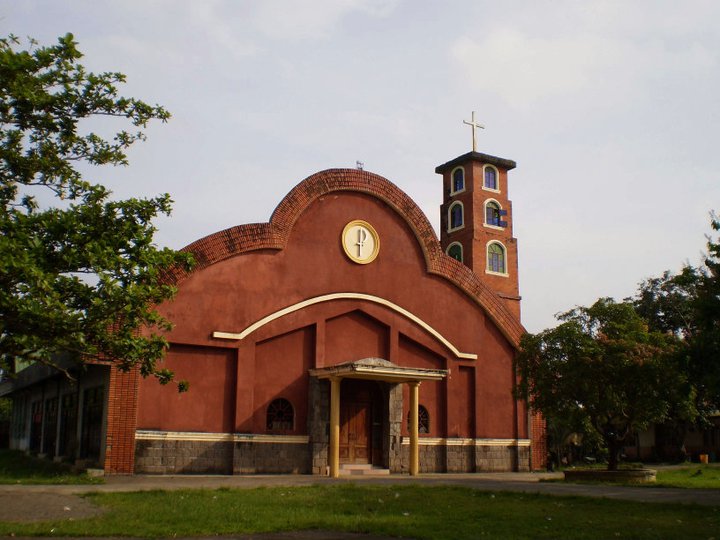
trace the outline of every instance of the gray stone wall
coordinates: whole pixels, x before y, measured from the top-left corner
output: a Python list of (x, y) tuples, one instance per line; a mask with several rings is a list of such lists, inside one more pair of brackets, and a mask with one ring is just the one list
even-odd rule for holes
[(447, 465), (445, 470), (450, 473), (463, 472), (473, 472), (476, 470), (475, 455), (474, 457), (475, 446), (447, 445), (446, 449), (447, 457), (446, 461)]
[(306, 474), (310, 472), (310, 449), (308, 444), (284, 443), (267, 443), (237, 442), (234, 447), (233, 474)]
[[(446, 472), (446, 463), (447, 457), (446, 446), (442, 445), (419, 445), (419, 459), (420, 473), (437, 473)], [(409, 453), (410, 449), (409, 445), (402, 445), (402, 459), (401, 468), (395, 472), (409, 473)]]
[[(420, 473), (444, 473), (495, 472), (519, 471), (524, 472), (529, 471), (530, 447), (524, 447), (517, 448), (513, 445), (503, 446), (445, 445), (421, 445), (419, 447)], [(409, 469), (409, 445), (403, 444), (402, 449), (401, 467), (391, 472), (402, 472), (407, 473)]]
[(531, 458), (531, 448), (528, 446), (524, 446), (516, 449), (518, 457), (517, 470), (519, 472), (530, 472), (531, 470), (530, 464)]
[(475, 447), (475, 454), (476, 470), (479, 472), (491, 472), (514, 471), (526, 472), (530, 470), (530, 448), (526, 446), (518, 447), (511, 445), (507, 446), (479, 446)]
[(322, 475), (327, 475), (329, 439), (329, 419), (330, 385), (327, 380), (321, 380), (311, 376), (309, 384), (308, 432), (310, 437), (311, 469), (311, 474)]
[(401, 434), (403, 413), (402, 388), (403, 385), (397, 384), (392, 385), (388, 384), (388, 445), (388, 467), (392, 473), (397, 473), (408, 470), (408, 456), (403, 457), (402, 437)]
[(135, 472), (151, 474), (228, 474), (232, 473), (233, 453), (233, 442), (193, 441), (157, 440), (137, 440), (136, 445)]
[[(220, 442), (161, 440), (138, 440), (136, 444), (136, 456), (135, 469), (137, 473), (156, 474), (326, 474), (327, 458), (327, 442), (294, 443)], [(530, 447), (498, 446), (420, 445), (420, 473), (500, 472), (517, 470), (523, 472), (530, 471)], [(391, 473), (407, 473), (409, 469), (409, 446), (400, 444), (400, 436), (391, 451)]]
[(219, 474), (306, 473), (310, 472), (310, 451), (307, 444), (278, 443), (226, 442), (167, 440), (138, 440), (136, 444), (135, 472), (149, 474)]

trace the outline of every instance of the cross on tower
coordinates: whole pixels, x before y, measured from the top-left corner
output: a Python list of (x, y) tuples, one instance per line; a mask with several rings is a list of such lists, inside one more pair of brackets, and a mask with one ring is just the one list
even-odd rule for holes
[(484, 126), (476, 123), (475, 118), (475, 111), (472, 111), (471, 121), (462, 120), (464, 124), (471, 126), (472, 130), (472, 148), (473, 152), (477, 152), (476, 145), (476, 128), (484, 129)]

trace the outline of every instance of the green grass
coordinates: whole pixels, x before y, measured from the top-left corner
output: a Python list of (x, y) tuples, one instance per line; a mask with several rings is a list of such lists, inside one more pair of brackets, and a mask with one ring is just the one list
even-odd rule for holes
[(720, 464), (695, 464), (691, 466), (674, 469), (659, 469), (657, 473), (657, 480), (655, 485), (667, 487), (693, 488), (714, 489), (720, 489)]
[[(693, 464), (686, 467), (672, 468), (657, 468), (656, 482), (644, 484), (630, 483), (624, 484), (616, 482), (610, 482), (583, 480), (574, 480), (570, 483), (584, 484), (605, 485), (625, 485), (641, 487), (662, 487), (708, 489), (720, 489), (720, 464)], [(566, 481), (561, 478), (540, 480), (543, 482), (560, 483)], [(634, 466), (632, 467), (620, 467), (623, 468), (639, 468)], [(651, 463), (647, 468), (654, 468)], [(587, 467), (590, 468), (600, 468), (598, 467)]]
[(21, 524), (0, 523), (0, 535), (110, 536), (170, 537), (175, 536), (248, 534), (262, 532), (315, 529), (399, 536), (421, 539), (534, 538), (681, 538), (685, 539), (717, 537), (720, 530), (720, 507), (656, 504), (573, 497), (561, 497), (508, 493), (488, 493), (460, 487), (344, 485), (236, 490), (229, 489), (130, 493), (99, 493), (87, 495), (89, 500), (108, 509), (106, 514), (92, 519)]
[(83, 473), (74, 472), (70, 466), (29, 456), (22, 452), (14, 450), (0, 450), (0, 484), (83, 484), (102, 483), (103, 479), (89, 477)]

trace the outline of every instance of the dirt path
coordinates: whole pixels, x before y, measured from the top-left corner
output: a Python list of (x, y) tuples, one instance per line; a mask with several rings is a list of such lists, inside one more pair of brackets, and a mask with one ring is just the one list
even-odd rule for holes
[(22, 522), (52, 520), (79, 519), (91, 517), (102, 514), (105, 510), (92, 504), (86, 499), (77, 495), (60, 493), (44, 492), (30, 492), (17, 491), (13, 492), (0, 492), (0, 521), (9, 522)]

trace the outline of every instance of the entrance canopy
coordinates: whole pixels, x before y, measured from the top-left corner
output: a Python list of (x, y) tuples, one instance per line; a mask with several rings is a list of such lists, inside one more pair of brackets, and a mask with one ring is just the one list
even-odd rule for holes
[(373, 380), (394, 383), (402, 383), (419, 382), (429, 380), (441, 380), (449, 374), (449, 370), (443, 370), (416, 368), (407, 368), (398, 366), (386, 360), (377, 358), (368, 358), (362, 360), (350, 362), (322, 368), (310, 369), (309, 374), (319, 379), (346, 378)]
[(397, 384), (403, 383), (408, 384), (410, 395), (409, 413), (410, 451), (409, 471), (411, 475), (417, 475), (419, 471), (418, 426), (418, 410), (419, 386), (422, 381), (444, 379), (450, 371), (418, 368), (407, 368), (398, 366), (386, 360), (377, 358), (368, 358), (361, 360), (322, 368), (312, 369), (308, 372), (312, 376), (330, 381), (330, 429), (329, 460), (330, 477), (339, 477), (339, 463), (341, 383), (342, 379), (356, 379), (373, 380)]

